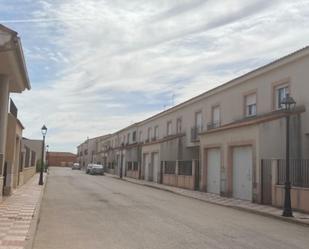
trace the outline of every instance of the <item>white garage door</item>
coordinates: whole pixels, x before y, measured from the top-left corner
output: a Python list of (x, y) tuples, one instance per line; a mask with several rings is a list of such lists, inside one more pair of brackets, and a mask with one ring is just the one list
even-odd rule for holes
[(253, 166), (252, 159), (252, 147), (248, 146), (249, 147), (237, 147), (233, 149), (233, 197), (244, 200), (252, 200), (252, 164)]
[(220, 149), (209, 149), (207, 152), (207, 192), (218, 194), (220, 194), (220, 179), (221, 159), (221, 154)]
[(153, 171), (153, 180), (154, 182), (158, 182), (159, 165), (159, 154), (157, 153), (153, 153), (152, 159)]
[(145, 180), (150, 181), (152, 181), (152, 173), (150, 160), (150, 156), (147, 152), (147, 154), (144, 154), (144, 159), (145, 175)]

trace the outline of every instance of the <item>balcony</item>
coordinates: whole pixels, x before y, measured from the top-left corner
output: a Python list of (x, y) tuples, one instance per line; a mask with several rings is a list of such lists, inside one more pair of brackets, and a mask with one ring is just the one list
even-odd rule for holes
[(215, 122), (211, 122), (207, 124), (207, 130), (210, 130), (218, 128), (221, 126), (221, 122), (219, 121), (213, 121)]
[(202, 133), (202, 127), (198, 126), (195, 126), (191, 128), (191, 142), (195, 142), (199, 141), (198, 135), (201, 131)]

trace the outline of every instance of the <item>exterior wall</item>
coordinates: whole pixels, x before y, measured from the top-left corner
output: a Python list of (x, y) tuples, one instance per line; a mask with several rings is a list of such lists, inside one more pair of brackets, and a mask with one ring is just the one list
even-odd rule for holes
[[(145, 179), (145, 155), (150, 155), (150, 165), (152, 153), (158, 153), (160, 162), (167, 160), (187, 160), (200, 159), (200, 189), (207, 192), (207, 150), (211, 148), (219, 148), (221, 152), (220, 186), (222, 195), (231, 196), (233, 191), (232, 187), (233, 157), (232, 153), (234, 147), (251, 146), (253, 153), (253, 175), (252, 179), (253, 201), (259, 202), (261, 185), (260, 166), (261, 159), (278, 158), (283, 158), (285, 154), (285, 116), (282, 111), (276, 110), (275, 90), (277, 86), (284, 84), (288, 86), (290, 95), (295, 99), (299, 108), (304, 111), (295, 110), (295, 114), (291, 118), (291, 156), (295, 158), (309, 158), (309, 100), (307, 94), (309, 90), (309, 85), (307, 81), (309, 77), (309, 47), (289, 56), (244, 75), (181, 104), (121, 130), (110, 136), (104, 143), (109, 148), (102, 151), (103, 157), (108, 161), (116, 160), (118, 169), (117, 174), (122, 168), (124, 176), (126, 162), (130, 161), (132, 157), (133, 132), (135, 132), (138, 144), (141, 148), (136, 157), (141, 163), (141, 176)], [(246, 118), (245, 107), (245, 96), (256, 93), (256, 106), (257, 112), (255, 117)], [(199, 111), (202, 115), (202, 126), (197, 139), (192, 135), (196, 124), (196, 115)], [(220, 107), (220, 119), (217, 127), (213, 127), (213, 107)], [(162, 176), (165, 183), (170, 182), (177, 185), (176, 177)], [(181, 120), (181, 131), (176, 129), (177, 120)], [(171, 132), (168, 134), (168, 123), (171, 123)], [(153, 135), (156, 126), (158, 131), (157, 136)], [(152, 133), (147, 135), (150, 128)]]
[[(25, 153), (25, 148), (27, 147), (31, 150), (29, 151), (34, 151), (36, 156), (35, 163), (34, 165), (29, 165), (32, 166), (36, 166), (36, 164), (41, 162), (42, 158), (42, 148), (43, 142), (42, 140), (38, 140), (32, 139), (23, 138), (22, 141), (22, 152)], [(45, 160), (46, 155), (44, 153), (44, 162)]]
[(22, 173), (23, 183), (25, 183), (32, 178), (32, 177), (36, 172), (36, 168), (34, 167), (30, 167), (28, 168), (24, 168), (23, 172)]
[[(292, 187), (291, 190), (291, 204), (293, 209), (308, 213), (309, 213), (309, 188)], [(277, 185), (272, 188), (274, 188), (274, 192), (273, 205), (279, 207), (283, 207), (284, 199), (284, 187), (285, 186)]]
[(232, 196), (232, 174), (233, 170), (232, 160), (232, 156), (231, 154), (234, 147), (243, 146), (252, 146), (253, 150), (253, 156), (254, 160), (253, 167), (253, 187), (255, 196), (253, 197), (255, 201), (257, 199), (258, 189), (257, 185), (259, 180), (258, 181), (259, 164), (260, 160), (259, 153), (259, 147), (256, 145), (259, 144), (259, 132), (257, 126), (250, 126), (218, 132), (203, 135), (200, 137), (201, 141), (201, 170), (200, 189), (203, 191), (207, 191), (207, 150), (212, 148), (216, 148), (220, 149), (221, 153), (221, 172), (220, 176), (221, 180), (220, 189), (221, 194), (225, 196)]
[[(160, 144), (156, 143), (158, 144), (143, 145), (142, 147), (142, 151), (141, 174), (141, 178), (147, 180), (146, 167), (147, 167), (145, 160), (145, 155), (149, 155), (149, 164), (151, 164), (151, 158), (154, 152), (155, 153), (159, 153), (159, 159), (161, 162), (160, 157), (161, 159)], [(150, 165), (148, 166), (149, 168), (150, 166)]]
[[(1, 34), (2, 32), (6, 35), (0, 37), (0, 49), (8, 49), (6, 53), (0, 53), (0, 191), (0, 200), (2, 196), (3, 182), (3, 169), (5, 160), (6, 151), (8, 112), (8, 106), (9, 96), (11, 92), (20, 93), (26, 89), (30, 89), (30, 85), (28, 77), (25, 63), (20, 40), (16, 32), (7, 28), (2, 25), (0, 25)], [(16, 185), (16, 181), (14, 181), (14, 186)], [(14, 49), (10, 50), (11, 47), (14, 47)], [(16, 142), (15, 137), (13, 142)]]
[(15, 118), (10, 112), (8, 115), (8, 121), (6, 141), (6, 152), (5, 156), (6, 168), (6, 177), (5, 175), (6, 180), (4, 188), (4, 195), (10, 195), (13, 189), (16, 189), (19, 183), (19, 169), (20, 147), (20, 140), (22, 136), (22, 132), (23, 128), (18, 121), (16, 117)]
[[(43, 141), (41, 140), (35, 140), (23, 138), (21, 142), (21, 155), (20, 159), (22, 160), (20, 163), (20, 174), (19, 172), (20, 178), (20, 183), (19, 185), (26, 183), (36, 172), (36, 168), (37, 164), (41, 162), (42, 158), (41, 153), (42, 155), (42, 147)], [(25, 155), (27, 154), (27, 148), (30, 154), (29, 156)], [(28, 159), (28, 162), (25, 161)]]
[[(292, 186), (291, 189), (291, 204), (293, 209), (304, 212), (309, 213), (309, 188), (305, 188)], [(273, 161), (272, 159), (272, 205), (278, 207), (282, 208), (284, 203), (284, 186), (282, 185), (277, 185), (278, 181), (278, 160), (274, 159)]]
[(178, 166), (179, 164), (177, 160), (176, 163), (176, 170), (175, 174), (167, 174), (163, 173), (166, 171), (164, 169), (165, 165), (163, 166), (162, 183), (166, 185), (173, 186), (186, 189), (195, 190), (197, 185), (196, 184), (197, 179), (196, 177), (198, 174), (198, 169), (196, 164), (196, 160), (192, 160), (192, 175), (179, 175), (179, 171)]
[(0, 202), (2, 198), (2, 192), (4, 181), (3, 175), (3, 171), (5, 160), (5, 154), (7, 126), (7, 119), (8, 115), (7, 115), (9, 96), (9, 81), (8, 77), (5, 76), (0, 74)]
[(85, 142), (78, 146), (78, 155), (77, 159), (83, 169), (85, 169), (86, 168), (88, 164), (96, 162), (96, 151), (97, 145), (96, 138), (91, 138), (93, 139), (87, 139)]
[(49, 166), (55, 166), (66, 167), (70, 167), (74, 164), (73, 163), (77, 162), (77, 156), (73, 154), (69, 153), (53, 152), (48, 152), (48, 158)]

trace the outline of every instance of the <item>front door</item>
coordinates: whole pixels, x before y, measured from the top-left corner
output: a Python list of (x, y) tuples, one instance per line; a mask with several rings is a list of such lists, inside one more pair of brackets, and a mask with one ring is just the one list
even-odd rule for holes
[(211, 193), (220, 194), (220, 180), (221, 160), (221, 154), (220, 149), (209, 149), (207, 152), (207, 192)]
[(236, 198), (244, 200), (248, 200), (252, 201), (252, 167), (253, 163), (252, 152), (252, 148), (251, 146), (247, 146), (245, 147), (235, 147), (233, 150), (233, 197)]

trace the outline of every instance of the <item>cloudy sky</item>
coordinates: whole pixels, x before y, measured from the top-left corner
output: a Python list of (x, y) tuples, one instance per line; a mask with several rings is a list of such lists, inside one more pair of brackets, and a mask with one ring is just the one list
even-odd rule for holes
[(22, 40), (32, 87), (31, 91), (12, 96), (19, 108), (19, 116), (26, 128), (24, 135), (31, 138), (40, 138), (40, 128), (45, 123), (49, 129), (48, 140), (51, 150), (68, 151), (76, 151), (76, 145), (87, 138), (115, 131), (212, 88), (244, 73), (309, 44), (309, 1), (271, 0), (130, 0), (0, 0), (0, 22), (18, 32)]

